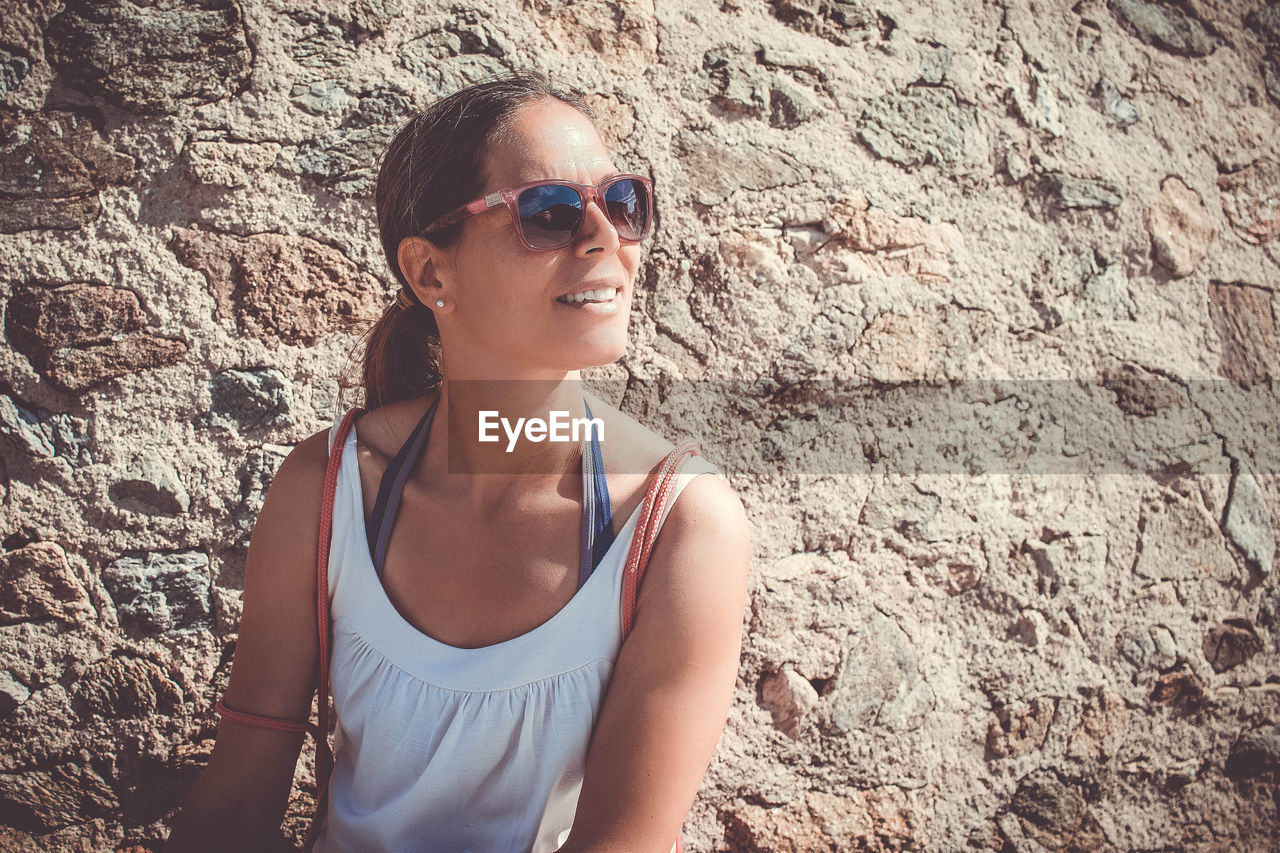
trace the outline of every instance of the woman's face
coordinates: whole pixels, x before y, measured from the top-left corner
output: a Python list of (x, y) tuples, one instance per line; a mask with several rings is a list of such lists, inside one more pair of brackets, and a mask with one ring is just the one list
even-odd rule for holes
[[(625, 352), (630, 309), (642, 246), (621, 244), (616, 229), (593, 201), (574, 243), (559, 250), (538, 252), (524, 248), (506, 204), (467, 218), (456, 253), (433, 251), (435, 287), (417, 288), (420, 297), (437, 315), (446, 366), (450, 378), (526, 377), (555, 379), (572, 370), (614, 362)], [(524, 107), (515, 118), (509, 138), (487, 151), (485, 193), (544, 179), (562, 179), (594, 185), (617, 170), (590, 120), (568, 105), (553, 98)], [(588, 289), (603, 289), (618, 286), (612, 306), (600, 305), (585, 309), (556, 301), (558, 297)], [(446, 308), (436, 310), (435, 299), (445, 299)]]

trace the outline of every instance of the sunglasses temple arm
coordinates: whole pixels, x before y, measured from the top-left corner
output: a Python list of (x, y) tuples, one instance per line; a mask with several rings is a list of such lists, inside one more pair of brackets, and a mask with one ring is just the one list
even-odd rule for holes
[(495, 205), (504, 203), (500, 193), (492, 193), (458, 208), (439, 219), (422, 232), (425, 235), (448, 227), (472, 215), (480, 213)]

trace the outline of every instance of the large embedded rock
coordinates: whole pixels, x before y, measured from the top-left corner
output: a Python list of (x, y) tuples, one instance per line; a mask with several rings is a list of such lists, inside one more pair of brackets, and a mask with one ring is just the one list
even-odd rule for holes
[(1109, 0), (1109, 6), (1119, 19), (1128, 24), (1143, 42), (1175, 54), (1191, 57), (1208, 56), (1217, 46), (1217, 40), (1198, 18), (1174, 3), (1157, 3), (1144, 0)]
[(1280, 236), (1280, 162), (1267, 158), (1263, 158), (1245, 167), (1220, 176), (1218, 182), (1223, 210), (1236, 233), (1243, 239), (1256, 245), (1262, 245)]
[(1039, 770), (1022, 779), (1010, 804), (1010, 809), (1018, 818), (1025, 833), (1050, 850), (1101, 850), (1106, 840), (1103, 832), (1079, 789), (1063, 782), (1050, 770)]
[(175, 113), (184, 105), (206, 104), (238, 93), (249, 76), (252, 55), (246, 40), (242, 8), (238, 0), (152, 0), (143, 4), (125, 0), (70, 0), (63, 11), (49, 23), (46, 33), (49, 59), (69, 84), (101, 96), (126, 109), (147, 113)]
[(1225, 770), (1228, 775), (1238, 778), (1246, 778), (1255, 777), (1275, 781), (1280, 774), (1280, 727), (1273, 725), (1262, 725), (1255, 729), (1241, 734), (1232, 746), (1225, 764)]
[(943, 87), (917, 87), (904, 92), (885, 95), (871, 102), (862, 114), (858, 132), (863, 141), (879, 156), (909, 168), (916, 168), (929, 162), (945, 167), (959, 162), (965, 154), (966, 142), (973, 135), (974, 123), (969, 110), (959, 106), (954, 91)]
[(244, 430), (270, 429), (294, 423), (292, 386), (280, 371), (272, 369), (231, 370), (215, 375), (209, 383), (212, 402), (212, 411), (215, 416)]
[(51, 109), (40, 113), (27, 114), (0, 110), (0, 234), (37, 229), (76, 229), (96, 219), (100, 212), (99, 192), (105, 187), (132, 183), (134, 177), (135, 159), (112, 148), (101, 138), (102, 118), (90, 112), (59, 109)]
[(174, 516), (187, 512), (190, 507), (190, 498), (173, 465), (161, 454), (150, 448), (142, 448), (129, 465), (124, 477), (112, 484), (109, 493), (113, 501), (123, 509), (150, 515)]
[(766, 677), (761, 686), (761, 699), (765, 708), (771, 712), (774, 725), (780, 730), (794, 738), (798, 736), (798, 728), (803, 717), (814, 708), (819, 700), (819, 694), (811, 683), (793, 669), (785, 668)]
[(102, 580), (115, 603), (121, 624), (136, 636), (154, 636), (159, 633), (209, 631), (210, 613), (210, 579), (208, 573), (209, 558), (206, 554), (194, 551), (123, 556), (103, 569)]
[(1273, 298), (1270, 290), (1238, 282), (1232, 283), (1214, 281), (1209, 284), (1209, 312), (1220, 341), (1220, 370), (1223, 375), (1246, 386), (1267, 381), (1278, 376), (1277, 367), (1280, 363), (1280, 346), (1277, 342), (1277, 332), (1271, 306)]
[(1154, 257), (1176, 277), (1184, 277), (1194, 272), (1218, 234), (1199, 195), (1188, 187), (1177, 176), (1169, 176), (1162, 182), (1160, 194), (1144, 212), (1144, 224), (1151, 238)]
[(770, 11), (775, 18), (800, 32), (816, 35), (840, 46), (848, 46), (855, 42), (880, 38), (892, 30), (894, 23), (885, 16), (857, 0), (769, 0)]
[(1202, 646), (1202, 651), (1215, 672), (1221, 673), (1245, 663), (1261, 650), (1261, 642), (1251, 622), (1244, 618), (1230, 618), (1211, 628), (1205, 636)]
[(341, 195), (364, 196), (371, 194), (375, 186), (380, 158), (389, 143), (396, 128), (411, 112), (413, 105), (407, 94), (391, 89), (378, 89), (362, 96), (356, 102), (355, 109), (346, 116), (339, 127), (301, 145), (290, 168)]
[(51, 350), (104, 341), (141, 329), (145, 319), (136, 293), (129, 289), (98, 285), (74, 283), (53, 288), (25, 287), (17, 289), (6, 316), (6, 332), (11, 341), (27, 352), (38, 349)]
[(917, 793), (886, 785), (866, 790), (850, 790), (837, 793), (810, 790), (795, 802), (772, 808), (740, 801), (723, 810), (720, 816), (728, 848), (736, 853), (764, 853), (771, 850), (780, 853), (804, 853), (808, 851), (861, 851), (867, 853), (889, 853), (906, 850), (929, 849), (930, 833), (919, 809)]
[(1052, 199), (1063, 209), (1111, 209), (1119, 206), (1123, 199), (1123, 191), (1116, 183), (1100, 179), (1082, 177), (1062, 172), (1048, 172), (1045, 176), (1045, 182)]
[(174, 712), (180, 706), (183, 694), (181, 689), (164, 669), (152, 661), (128, 655), (120, 655), (103, 658), (88, 667), (71, 689), (72, 698), (89, 713), (105, 718), (142, 718), (160, 711)]
[[(290, 55), (300, 65), (307, 68), (344, 68), (355, 56), (356, 48), (369, 39), (380, 35), (388, 24), (401, 12), (401, 0), (351, 0), (343, 3), (300, 5), (286, 12), (298, 28), (288, 42)], [(465, 12), (457, 9), (456, 14)]]
[(97, 770), (87, 764), (70, 762), (47, 770), (28, 770), (21, 773), (0, 773), (0, 813), (5, 814), (5, 824), (35, 830), (51, 830), (101, 817), (115, 816), (120, 806), (117, 794)]
[(148, 369), (152, 369), (180, 362), (187, 352), (187, 343), (148, 334), (135, 334), (117, 341), (61, 350), (52, 354), (46, 374), (56, 385), (73, 392), (85, 391), (111, 379)]
[(1139, 524), (1141, 550), (1133, 568), (1134, 575), (1149, 580), (1196, 580), (1200, 578), (1212, 578), (1224, 583), (1232, 582), (1237, 576), (1237, 568), (1226, 549), (1216, 522), (1200, 505), (1189, 501), (1164, 497), (1152, 497), (1143, 502)]
[(4, 624), (50, 618), (73, 624), (93, 619), (96, 611), (83, 585), (70, 568), (65, 551), (55, 542), (36, 542), (12, 551), (0, 552), (0, 621)]
[(1257, 481), (1248, 465), (1239, 460), (1234, 460), (1230, 495), (1223, 526), (1224, 532), (1253, 568), (1263, 574), (1271, 573), (1276, 547), (1276, 537), (1270, 521), (1271, 514)]
[(876, 609), (867, 608), (853, 622), (840, 671), (829, 698), (833, 723), (844, 732), (880, 730), (898, 732), (918, 728), (935, 705), (934, 690), (921, 674), (918, 658), (909, 638), (895, 620)]
[(21, 287), (16, 290), (6, 318), (6, 333), (17, 349), (29, 358), (35, 368), (59, 386), (70, 391), (83, 391), (115, 377), (146, 369), (152, 369), (179, 361), (188, 350), (185, 343), (144, 332), (144, 317), (135, 293), (128, 289), (77, 283), (53, 288)]
[(281, 343), (309, 346), (331, 331), (352, 329), (377, 319), (387, 299), (381, 283), (335, 249), (308, 238), (266, 233), (244, 237), (196, 230), (176, 229), (170, 247), (184, 265), (204, 274), (217, 303), (217, 320), (234, 320), (238, 332), (260, 338), (273, 348)]

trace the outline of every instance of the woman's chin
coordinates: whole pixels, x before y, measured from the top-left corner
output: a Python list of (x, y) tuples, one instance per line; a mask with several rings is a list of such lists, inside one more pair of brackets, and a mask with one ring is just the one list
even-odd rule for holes
[(591, 341), (591, 345), (577, 350), (569, 360), (575, 367), (569, 369), (584, 369), (616, 363), (625, 354), (627, 347), (627, 341), (625, 333), (607, 341), (595, 339)]

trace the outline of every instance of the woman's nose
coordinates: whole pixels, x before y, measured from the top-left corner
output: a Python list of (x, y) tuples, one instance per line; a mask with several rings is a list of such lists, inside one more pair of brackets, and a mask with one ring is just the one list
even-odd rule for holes
[(584, 221), (577, 241), (580, 248), (589, 251), (599, 247), (609, 250), (620, 246), (620, 239), (616, 229), (603, 206), (603, 200), (597, 196), (589, 200), (584, 213)]

